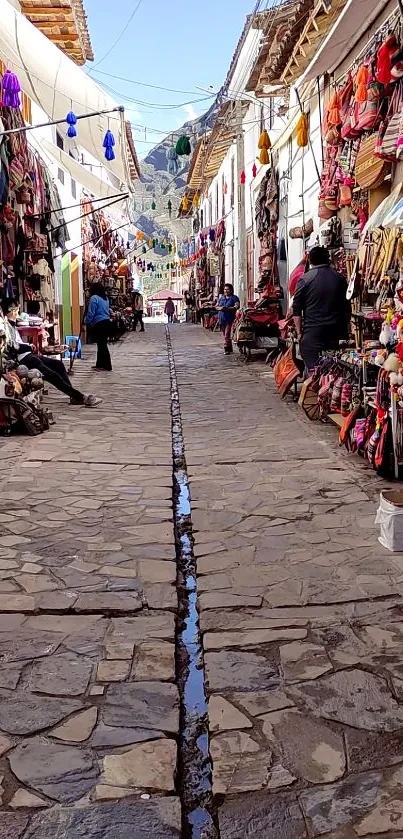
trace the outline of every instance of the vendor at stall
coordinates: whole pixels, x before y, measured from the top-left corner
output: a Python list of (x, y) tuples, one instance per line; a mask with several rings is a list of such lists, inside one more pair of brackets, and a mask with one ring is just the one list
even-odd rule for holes
[(310, 270), (303, 274), (297, 285), (293, 301), (293, 314), (297, 335), (300, 345), (300, 351), (307, 370), (311, 371), (316, 366), (323, 351), (337, 348), (341, 340), (348, 339), (349, 322), (351, 311), (350, 302), (346, 299), (347, 287), (347, 282), (345, 278), (331, 267), (329, 253), (326, 247), (313, 247), (309, 254)]

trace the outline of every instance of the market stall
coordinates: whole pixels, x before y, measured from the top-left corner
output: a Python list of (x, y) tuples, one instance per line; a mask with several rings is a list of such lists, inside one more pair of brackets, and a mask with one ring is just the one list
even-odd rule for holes
[[(400, 162), (403, 158), (403, 139), (400, 128), (403, 99), (403, 73), (401, 33), (396, 19), (391, 18), (376, 34), (354, 65), (330, 86), (322, 123), (323, 165), (318, 211), (321, 222), (317, 243), (329, 249), (333, 266), (347, 277), (349, 284), (347, 296), (351, 301), (351, 341), (335, 350), (324, 352), (318, 367), (302, 387), (299, 403), (310, 418), (331, 421), (339, 428), (340, 440), (350, 451), (362, 454), (379, 474), (399, 477), (403, 463), (403, 191)], [(291, 387), (299, 375), (297, 367), (290, 364), (287, 387)]]
[[(234, 336), (240, 351), (249, 358), (252, 349), (269, 351), (278, 346), (278, 340), (280, 333), (279, 324), (282, 314), (282, 304), (283, 292), (280, 284), (277, 259), (277, 231), (279, 211), (279, 198), (278, 177), (276, 169), (272, 161), (261, 183), (255, 206), (255, 223), (259, 246), (259, 277), (257, 287), (259, 295), (257, 301), (248, 301), (248, 305), (240, 311), (234, 327)], [(263, 132), (266, 138), (267, 132)]]
[[(68, 233), (64, 218), (59, 194), (49, 171), (40, 155), (28, 145), (19, 96), (13, 99), (4, 93), (4, 78), (3, 74), (3, 102), (0, 108), (0, 131), (7, 131), (12, 133), (0, 133), (0, 258), (1, 271), (0, 276), (1, 297), (3, 302), (16, 298), (25, 310), (29, 301), (38, 301), (42, 317), (55, 310), (55, 293), (53, 247), (65, 248)], [(2, 76), (0, 62), (0, 82)]]

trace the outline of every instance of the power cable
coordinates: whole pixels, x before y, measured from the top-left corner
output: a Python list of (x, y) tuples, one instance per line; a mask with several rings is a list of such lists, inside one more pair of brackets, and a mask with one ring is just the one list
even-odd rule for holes
[(113, 94), (123, 100), (142, 106), (165, 110), (180, 108), (190, 105), (197, 104), (214, 98), (214, 94), (213, 94), (188, 101), (175, 104), (167, 104), (155, 103), (139, 100), (133, 97), (128, 96), (120, 91), (117, 91), (113, 88), (104, 82), (100, 82), (100, 85)]
[(193, 90), (192, 91), (179, 89), (174, 89), (167, 87), (146, 83), (112, 74), (108, 73), (104, 71), (100, 71), (93, 69), (96, 73), (104, 75), (114, 79), (126, 82), (131, 84), (164, 91), (167, 92), (179, 93), (184, 94), (197, 95), (197, 91)]
[(100, 65), (112, 52), (120, 41), (123, 36), (129, 27), (131, 23), (139, 9), (143, 1), (144, 0), (138, 0), (137, 4), (123, 28), (118, 36), (109, 49), (104, 55), (101, 59), (94, 64), (94, 68)]

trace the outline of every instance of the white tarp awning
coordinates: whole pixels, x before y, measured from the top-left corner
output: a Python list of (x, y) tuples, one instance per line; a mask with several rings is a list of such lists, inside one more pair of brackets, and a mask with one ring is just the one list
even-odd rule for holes
[[(91, 193), (94, 197), (101, 198), (111, 198), (117, 195), (119, 191), (115, 188), (98, 177), (85, 166), (82, 165), (72, 157), (64, 151), (44, 138), (41, 138), (38, 150), (42, 150), (69, 173), (84, 189)], [(126, 199), (122, 199), (122, 207), (123, 203)]]
[(387, 0), (348, 0), (346, 5), (336, 23), (322, 44), (306, 71), (298, 81), (298, 87), (304, 83), (327, 73), (332, 73), (356, 45), (367, 30), (376, 19), (385, 9), (389, 5)]
[[(23, 91), (35, 102), (39, 105), (51, 120), (62, 119), (71, 109), (76, 115), (116, 108), (118, 104), (105, 92), (81, 69), (6, 0), (0, 0), (0, 58), (18, 77)], [(99, 160), (124, 183), (130, 183), (127, 158), (124, 114), (113, 113), (81, 120), (77, 124), (77, 143)], [(115, 161), (109, 162), (105, 160), (102, 146), (108, 123), (115, 137)]]

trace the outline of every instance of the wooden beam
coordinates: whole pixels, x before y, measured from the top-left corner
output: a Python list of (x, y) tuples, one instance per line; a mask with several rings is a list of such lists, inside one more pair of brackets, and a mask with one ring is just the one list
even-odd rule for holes
[(61, 6), (47, 6), (29, 5), (25, 3), (22, 3), (22, 11), (24, 15), (33, 15), (31, 14), (40, 15), (59, 14), (68, 12), (72, 14), (72, 9), (70, 3), (66, 3), (65, 5)]
[(75, 42), (80, 40), (79, 35), (75, 33), (69, 34), (67, 35), (49, 33), (47, 36), (49, 40), (59, 43), (59, 42), (67, 44), (71, 42)]

